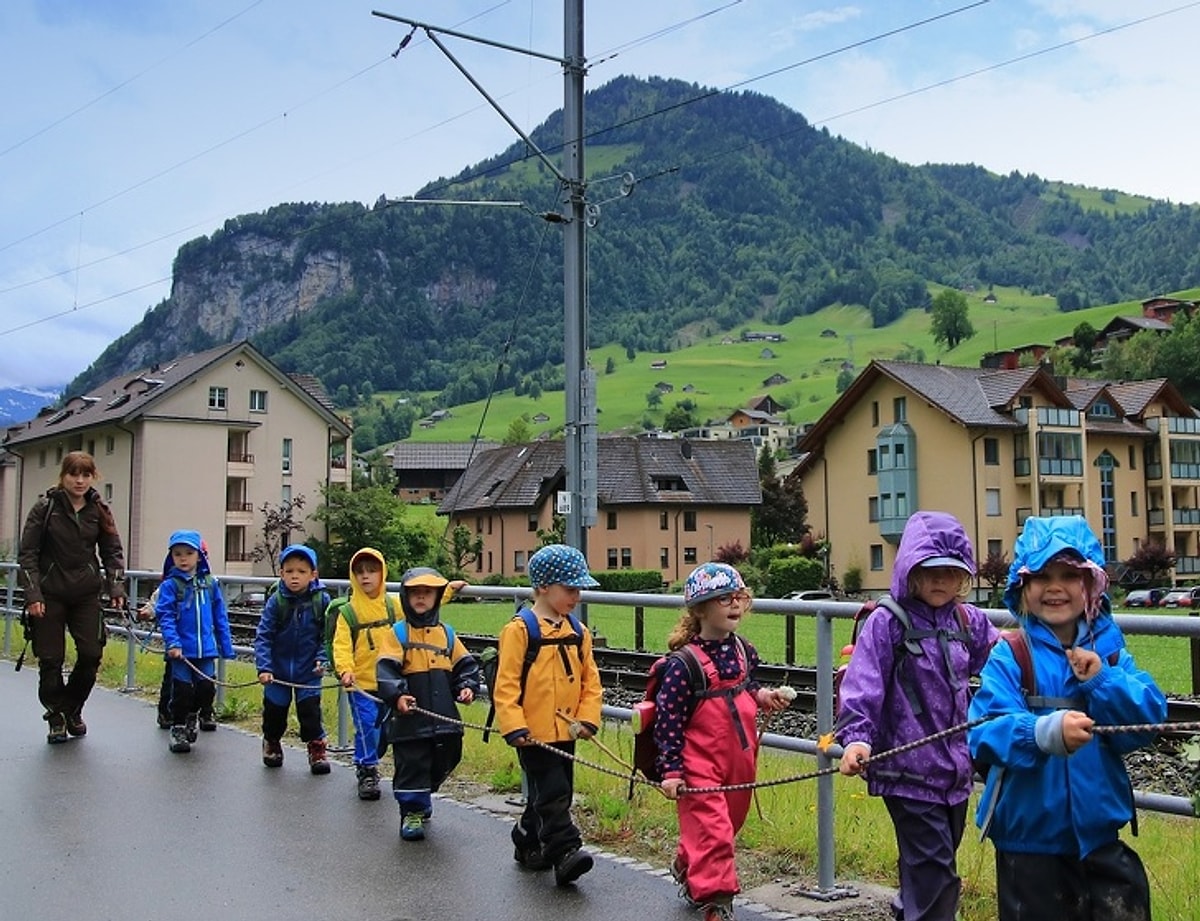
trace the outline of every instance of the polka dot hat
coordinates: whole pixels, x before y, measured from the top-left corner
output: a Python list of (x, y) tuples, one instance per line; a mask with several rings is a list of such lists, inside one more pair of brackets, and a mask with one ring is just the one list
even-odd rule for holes
[(536, 588), (556, 584), (582, 589), (598, 587), (599, 583), (590, 575), (585, 558), (578, 549), (566, 545), (554, 544), (542, 548), (532, 555), (528, 562), (528, 573), (531, 585)]

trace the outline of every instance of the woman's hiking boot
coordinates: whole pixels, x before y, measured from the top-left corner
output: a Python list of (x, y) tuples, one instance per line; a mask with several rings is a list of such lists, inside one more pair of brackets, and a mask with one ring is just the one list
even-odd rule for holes
[(58, 744), (68, 741), (68, 732), (65, 718), (62, 713), (54, 711), (47, 711), (42, 717), (48, 722), (47, 744)]
[(556, 885), (565, 886), (575, 882), (578, 878), (592, 869), (594, 861), (591, 855), (582, 849), (574, 848), (561, 857), (554, 865), (554, 872)]
[(325, 739), (320, 739), (307, 742), (308, 760), (311, 773), (315, 775), (328, 775), (332, 769), (327, 756), (327, 748)]
[(218, 724), (212, 711), (210, 710), (201, 710), (199, 714), (199, 730), (205, 732), (212, 732), (216, 731)]
[(265, 766), (273, 768), (277, 768), (283, 766), (284, 754), (282, 746), (279, 740), (269, 740), (264, 738), (262, 744), (262, 761)]
[(86, 735), (87, 731), (87, 726), (82, 717), (81, 707), (65, 714), (66, 732), (73, 737), (80, 737)]
[(380, 799), (379, 778), (378, 768), (373, 765), (369, 766), (359, 765), (357, 769), (357, 795), (360, 800), (373, 801)]
[(173, 725), (170, 730), (169, 750), (173, 753), (187, 753), (191, 751), (191, 742), (189, 738), (187, 729), (185, 725)]

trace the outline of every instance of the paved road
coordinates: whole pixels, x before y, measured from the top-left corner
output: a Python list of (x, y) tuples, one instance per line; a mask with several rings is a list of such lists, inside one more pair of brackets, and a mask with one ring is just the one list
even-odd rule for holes
[[(552, 875), (523, 872), (512, 860), (508, 832), (512, 818), (440, 798), (427, 840), (419, 844), (398, 841), (398, 811), (388, 798), (372, 804), (356, 800), (351, 768), (337, 763), (331, 776), (312, 777), (302, 751), (288, 748), (284, 768), (272, 771), (261, 766), (258, 738), (228, 727), (201, 735), (191, 755), (171, 755), (149, 703), (98, 687), (85, 712), (90, 735), (61, 745), (48, 746), (36, 696), (36, 669), (13, 672), (12, 661), (0, 661), (0, 772), (0, 856), (6, 880), (0, 900), (0, 917), (55, 921), (76, 916), (95, 921), (303, 921), (314, 919), (389, 921), (476, 921), (524, 918), (693, 921), (697, 916), (676, 898), (674, 885), (658, 871), (600, 854), (594, 870), (573, 887), (555, 888)], [(738, 906), (738, 919), (785, 919), (793, 916), (755, 904)]]

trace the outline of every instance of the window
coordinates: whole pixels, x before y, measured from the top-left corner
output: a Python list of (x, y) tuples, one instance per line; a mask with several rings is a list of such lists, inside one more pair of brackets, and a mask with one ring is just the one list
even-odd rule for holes
[(988, 557), (1000, 558), (1003, 553), (1003, 541), (996, 539), (989, 539), (987, 542), (987, 551)]
[(612, 570), (616, 569), (618, 566), (618, 552), (616, 548), (611, 547), (607, 549), (607, 569)]
[(64, 454), (64, 450), (61, 445), (56, 447), (55, 452), (55, 462), (56, 466), (61, 465), (63, 458)]
[(1128, 455), (1129, 461), (1128, 465), (1130, 470), (1137, 470), (1137, 453), (1136, 446), (1130, 445), (1128, 448)]
[(293, 441), (290, 437), (282, 440), (282, 472), (289, 475), (292, 471), (292, 455)]
[(621, 550), (621, 568), (632, 568), (632, 552), (630, 547), (623, 547)]
[(905, 445), (902, 443), (897, 443), (893, 446), (894, 450), (894, 459), (893, 466), (898, 469), (903, 469), (906, 465), (906, 458)]
[(684, 520), (684, 532), (691, 531), (693, 532), (697, 530), (697, 519), (695, 511), (685, 511), (683, 516)]
[(996, 517), (1001, 515), (1000, 502), (1000, 490), (997, 488), (988, 488), (985, 492), (986, 515), (990, 517)]
[(218, 410), (223, 411), (227, 409), (228, 389), (224, 387), (210, 387), (208, 395), (208, 408), (211, 410)]
[[(483, 554), (477, 554), (475, 562), (476, 568), (477, 573), (483, 571), (483, 567), (484, 561)], [(488, 553), (489, 558), (488, 562), (490, 568), (490, 552)]]
[(47, 453), (44, 449), (39, 451), (38, 458), (38, 466), (42, 468), (46, 467), (47, 463)]
[(538, 528), (538, 517), (536, 513), (530, 513), (527, 517), (527, 531), (532, 532), (536, 532)]
[(660, 549), (660, 568), (665, 570), (665, 569), (669, 568), (669, 548), (664, 547)]
[(879, 498), (876, 496), (868, 497), (868, 520), (871, 522), (877, 522), (879, 519)]
[(870, 569), (873, 571), (883, 571), (883, 546), (880, 544), (872, 544), (870, 547)]
[(487, 534), (490, 535), (493, 533), (493, 517), (489, 515), (486, 522), (487, 528)]
[(113, 499), (113, 488), (112, 484), (106, 483), (104, 486), (104, 499), (106, 503), (111, 503)]
[(879, 405), (878, 401), (873, 401), (871, 405), (871, 424), (873, 428), (877, 428), (879, 425)]
[(867, 454), (867, 471), (868, 475), (875, 475), (878, 471), (878, 458), (876, 449), (868, 449)]
[(267, 391), (263, 390), (251, 390), (249, 393), (249, 410), (252, 412), (267, 412)]
[(109, 455), (113, 454), (115, 450), (115, 438), (112, 436), (107, 436), (105, 440), (105, 453)]
[(669, 523), (668, 514), (664, 511), (659, 514), (659, 529), (664, 531), (669, 530)]
[(891, 462), (890, 445), (880, 445), (877, 452), (878, 465), (878, 469), (883, 470), (890, 469), (892, 465)]
[(894, 517), (892, 499), (891, 493), (885, 493), (880, 495), (880, 515), (885, 518), (890, 518)]
[(606, 513), (606, 526), (607, 530), (617, 530), (618, 525), (617, 522), (617, 513), (615, 512), (611, 511)]
[(281, 491), (281, 504), (288, 505), (292, 502), (292, 485), (283, 485)]
[(475, 520), (475, 533), (480, 535), (483, 531), (483, 521), (482, 516), (477, 516)]
[(895, 500), (895, 513), (897, 518), (902, 518), (907, 519), (909, 516), (906, 493), (897, 493)]
[(1138, 494), (1135, 490), (1130, 493), (1130, 502), (1131, 514), (1134, 518), (1139, 516)]
[(95, 441), (89, 439), (86, 446), (86, 452), (94, 457), (96, 456)]
[(984, 438), (983, 442), (984, 458), (985, 465), (992, 466), (999, 465), (999, 440), (996, 438)]
[(527, 558), (527, 551), (521, 550), (515, 550), (513, 559), (515, 572), (523, 572), (525, 569)]
[(683, 560), (686, 565), (693, 565), (697, 563), (697, 549), (694, 547), (683, 547)]
[(893, 399), (893, 423), (902, 423), (907, 421), (906, 408), (906, 397), (901, 396)]

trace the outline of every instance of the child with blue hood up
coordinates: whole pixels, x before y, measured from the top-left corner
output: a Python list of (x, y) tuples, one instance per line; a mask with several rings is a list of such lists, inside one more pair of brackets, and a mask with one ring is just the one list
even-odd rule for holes
[(954, 921), (962, 888), (955, 857), (965, 828), (968, 800), (973, 788), (973, 767), (964, 734), (958, 733), (874, 764), (868, 760), (872, 754), (932, 736), (967, 721), (969, 677), (979, 674), (999, 633), (981, 609), (965, 603), (976, 573), (973, 548), (961, 523), (950, 513), (922, 511), (909, 517), (901, 537), (892, 573), (891, 598), (883, 597), (865, 621), (841, 684), (841, 705), (835, 734), (845, 751), (839, 767), (844, 775), (865, 775), (870, 795), (881, 796), (893, 822), (899, 855), (899, 891), (892, 904), (893, 915), (906, 921)]
[(216, 658), (231, 659), (235, 656), (226, 608), (219, 584), (211, 574), (201, 535), (195, 530), (177, 530), (169, 537), (169, 551), (164, 561), (163, 577), (155, 607), (155, 617), (159, 621), (170, 667), (172, 679), (170, 752), (187, 754), (197, 739), (199, 711), (211, 709), (215, 691)]
[[(1102, 547), (1083, 516), (1029, 517), (1015, 545), (1004, 598), (1006, 606), (1020, 620), (1023, 637), (997, 644), (982, 674), (982, 686), (970, 705), (971, 720), (990, 718), (968, 734), (972, 755), (991, 766), (975, 820), (995, 846), (999, 921), (1150, 921), (1149, 883), (1138, 854), (1117, 837), (1121, 827), (1135, 818), (1132, 790), (1121, 756), (1153, 742), (1153, 733), (1095, 734), (1094, 725), (1154, 724), (1166, 719), (1166, 699), (1151, 677), (1136, 665), (1111, 614)], [(1035, 687), (1029, 689), (1019, 657), (1025, 659)]]

